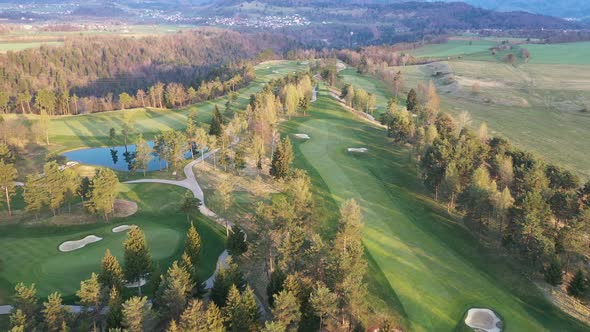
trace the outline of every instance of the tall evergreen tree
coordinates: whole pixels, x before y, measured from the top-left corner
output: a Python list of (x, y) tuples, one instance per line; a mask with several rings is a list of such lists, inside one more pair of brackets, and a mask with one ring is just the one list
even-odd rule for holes
[(140, 132), (136, 145), (135, 157), (134, 170), (142, 170), (144, 177), (146, 174), (147, 168), (151, 158), (152, 149), (147, 142), (143, 137)]
[(274, 307), (272, 311), (273, 319), (276, 321), (281, 323), (286, 329), (286, 331), (294, 332), (298, 330), (300, 320), (301, 320), (300, 304), (295, 296), (291, 291), (284, 290), (274, 295)]
[(36, 316), (38, 305), (37, 291), (34, 283), (27, 287), (24, 283), (18, 283), (15, 287), (15, 293), (12, 298), (13, 302), (14, 312), (20, 310), (27, 319), (30, 326), (35, 326), (36, 322)]
[(202, 300), (192, 299), (189, 304), (182, 314), (179, 321), (179, 326), (182, 331), (188, 331), (205, 332), (207, 328), (207, 318), (205, 314), (205, 308)]
[(228, 329), (228, 331), (234, 332), (245, 331), (249, 330), (248, 319), (248, 313), (242, 302), (242, 298), (239, 291), (235, 285), (232, 285), (229, 289), (227, 299), (223, 308), (223, 311)]
[(293, 155), (292, 146), (290, 141), (288, 137), (286, 137), (278, 144), (273, 156), (271, 163), (270, 175), (277, 179), (282, 179), (286, 178), (289, 174), (291, 169), (291, 165), (293, 161)]
[(212, 135), (218, 137), (218, 138), (222, 136), (223, 132), (223, 128), (224, 122), (223, 118), (218, 106), (216, 104), (215, 107), (210, 125), (209, 131), (209, 135)]
[(580, 269), (582, 268), (578, 269), (572, 280), (568, 286), (567, 289), (568, 294), (572, 296), (581, 298), (585, 293), (588, 287), (586, 277), (586, 275), (582, 269)]
[(328, 289), (325, 285), (319, 283), (315, 286), (310, 298), (310, 303), (315, 313), (320, 319), (320, 323), (319, 330), (322, 331), (325, 325), (330, 326), (332, 322), (336, 319), (336, 315), (338, 311), (338, 305), (337, 307), (338, 300), (337, 296)]
[(121, 324), (123, 317), (122, 308), (123, 310), (123, 304), (120, 292), (114, 287), (110, 289), (108, 301), (108, 307), (109, 309), (107, 314), (107, 318), (106, 322), (109, 329), (115, 328), (119, 328)]
[(44, 307), (42, 311), (44, 319), (46, 331), (59, 331), (62, 326), (67, 320), (67, 316), (68, 312), (66, 308), (62, 306), (62, 299), (59, 293), (56, 292), (49, 295), (47, 301), (43, 303)]
[(122, 324), (128, 332), (141, 332), (145, 331), (145, 325), (149, 311), (146, 297), (139, 297), (135, 296), (127, 300), (122, 306), (123, 324)]
[(225, 332), (225, 327), (224, 325), (225, 321), (221, 311), (216, 304), (212, 302), (213, 303), (209, 303), (207, 310), (205, 314), (207, 327), (205, 331), (198, 331), (201, 332)]
[(190, 274), (175, 261), (168, 270), (165, 276), (162, 277), (162, 281), (158, 290), (158, 301), (162, 308), (162, 314), (169, 319), (178, 319), (188, 303), (191, 291), (193, 287)]
[(137, 283), (139, 296), (141, 296), (141, 280), (145, 278), (150, 271), (152, 265), (151, 256), (148, 249), (144, 233), (137, 227), (130, 230), (127, 234), (127, 238), (124, 243), (124, 275), (128, 281)]
[(85, 307), (86, 310), (91, 310), (91, 316), (95, 325), (98, 319), (101, 314), (102, 300), (103, 294), (102, 295), (101, 285), (98, 279), (98, 275), (93, 272), (89, 279), (85, 280), (80, 283), (80, 289), (76, 292), (76, 296), (80, 299), (80, 304)]
[(109, 249), (107, 249), (104, 256), (102, 260), (101, 270), (98, 276), (98, 280), (102, 286), (108, 289), (116, 288), (120, 292), (123, 286), (123, 277), (124, 279), (123, 271), (116, 257), (112, 255)]
[(193, 266), (198, 266), (200, 257), (201, 249), (201, 240), (200, 236), (195, 227), (192, 221), (187, 233), (187, 238), (185, 244), (184, 252), (189, 257), (190, 261)]
[(118, 191), (118, 185), (119, 181), (116, 174), (110, 169), (98, 169), (92, 182), (90, 195), (87, 205), (92, 212), (103, 215), (106, 221), (108, 221), (108, 216), (114, 211), (114, 204)]
[(413, 112), (415, 111), (418, 104), (417, 96), (416, 92), (412, 87), (409, 92), (407, 96), (406, 106), (408, 111)]

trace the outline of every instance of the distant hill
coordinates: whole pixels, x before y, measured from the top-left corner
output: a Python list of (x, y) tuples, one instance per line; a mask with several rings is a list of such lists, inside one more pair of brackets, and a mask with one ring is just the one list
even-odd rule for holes
[(579, 19), (586, 18), (590, 18), (590, 1), (586, 0), (464, 0), (468, 3), (475, 6), (498, 11), (518, 11), (518, 10), (547, 15), (555, 16), (565, 18), (575, 18)]

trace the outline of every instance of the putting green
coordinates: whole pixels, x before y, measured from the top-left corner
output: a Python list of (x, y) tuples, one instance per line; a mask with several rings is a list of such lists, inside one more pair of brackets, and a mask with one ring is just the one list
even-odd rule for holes
[[(116, 219), (111, 222), (88, 225), (52, 226), (30, 226), (14, 225), (2, 226), (0, 230), (0, 286), (1, 302), (7, 303), (16, 283), (20, 282), (37, 284), (39, 296), (44, 297), (55, 290), (61, 292), (68, 301), (75, 301), (74, 293), (79, 287), (80, 281), (89, 277), (91, 273), (100, 271), (100, 263), (106, 249), (110, 249), (123, 265), (123, 243), (127, 232), (113, 233), (111, 228), (123, 224), (136, 224), (145, 232), (150, 252), (154, 261), (164, 269), (174, 260), (179, 258), (182, 252), (188, 224), (185, 215), (179, 212), (179, 205), (185, 192), (182, 188), (159, 184), (138, 184), (136, 185), (122, 185), (121, 197), (138, 202), (139, 210), (135, 215), (125, 218)], [(221, 228), (202, 217), (196, 220), (196, 226), (202, 240), (202, 254), (198, 274), (203, 280), (209, 277), (215, 269), (217, 258), (224, 248), (224, 238)], [(91, 234), (102, 237), (101, 241), (90, 244), (81, 249), (65, 253), (59, 252), (58, 247), (63, 241), (80, 239)]]
[[(459, 222), (446, 214), (444, 209), (424, 194), (407, 149), (397, 147), (386, 139), (384, 130), (353, 117), (329, 96), (327, 90), (322, 88), (317, 103), (312, 104), (311, 117), (300, 118), (284, 125), (284, 129), (288, 134), (307, 133), (313, 138), (303, 142), (294, 140), (297, 166), (308, 169), (318, 192), (315, 198), (327, 200), (327, 204), (340, 204), (347, 199), (354, 198), (361, 204), (365, 223), (363, 239), (371, 263), (370, 286), (386, 304), (399, 306), (395, 310), (405, 315), (410, 329), (416, 331), (452, 331), (458, 326), (466, 310), (472, 307), (487, 307), (499, 312), (505, 319), (507, 331), (528, 331), (555, 330), (568, 331), (583, 330), (588, 328), (567, 318), (559, 311), (546, 302), (533, 285), (505, 266), (506, 263), (478, 244)], [(367, 147), (369, 152), (355, 154), (346, 152), (348, 147)], [(335, 223), (337, 210), (332, 208), (331, 221)]]

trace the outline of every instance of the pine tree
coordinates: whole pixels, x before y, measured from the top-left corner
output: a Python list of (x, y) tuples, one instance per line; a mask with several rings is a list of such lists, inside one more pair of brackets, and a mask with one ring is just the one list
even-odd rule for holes
[(209, 303), (207, 310), (205, 314), (207, 327), (204, 331), (198, 331), (201, 332), (225, 332), (225, 327), (224, 325), (225, 321), (223, 317), (222, 313), (218, 306), (214, 303)]
[(14, 331), (22, 331), (29, 330), (31, 326), (31, 322), (28, 321), (28, 317), (25, 315), (21, 309), (16, 309), (11, 313), (10, 318), (10, 322), (11, 332)]
[(186, 253), (190, 260), (193, 266), (197, 266), (199, 262), (200, 255), (201, 249), (201, 240), (200, 236), (195, 227), (192, 221), (187, 234), (187, 240), (186, 238), (184, 253)]
[(574, 277), (568, 286), (567, 289), (568, 294), (575, 297), (582, 297), (586, 291), (587, 287), (587, 285), (586, 276), (584, 272), (580, 267), (574, 276)]
[(146, 329), (144, 327), (149, 310), (147, 306), (147, 297), (138, 297), (136, 296), (129, 299), (123, 304), (122, 309), (123, 321), (123, 325), (128, 332), (142, 332)]
[(270, 175), (277, 179), (283, 179), (287, 177), (290, 173), (291, 165), (293, 161), (293, 155), (292, 146), (290, 141), (288, 137), (286, 137), (278, 144), (272, 159), (271, 164)]
[(261, 330), (264, 332), (285, 332), (288, 330), (287, 329), (281, 322), (273, 321), (267, 321), (265, 324), (264, 328)]
[(133, 282), (137, 282), (138, 286), (138, 293), (141, 297), (141, 280), (151, 271), (151, 257), (147, 245), (144, 233), (137, 227), (130, 230), (127, 234), (128, 237), (124, 243), (124, 274), (127, 280)]
[(416, 92), (412, 87), (409, 92), (407, 96), (406, 107), (408, 111), (413, 112), (415, 111), (418, 104), (417, 96)]
[(98, 169), (92, 183), (90, 195), (87, 205), (92, 212), (103, 215), (106, 221), (108, 221), (108, 215), (113, 212), (115, 199), (118, 193), (118, 187), (119, 181), (116, 174), (112, 170), (107, 168), (108, 169)]
[(183, 200), (180, 209), (182, 212), (186, 214), (187, 222), (191, 221), (190, 220), (190, 214), (195, 211), (198, 211), (198, 208), (200, 204), (200, 200), (193, 195), (192, 192), (188, 192), (184, 195)]
[(108, 328), (116, 328), (120, 327), (123, 318), (122, 309), (123, 309), (121, 296), (117, 288), (113, 287), (110, 291), (109, 295), (108, 304), (107, 325)]
[(217, 137), (221, 137), (223, 133), (223, 129), (224, 121), (218, 106), (216, 105), (215, 104), (215, 108), (211, 122), (209, 131), (209, 135), (212, 135)]
[(35, 326), (35, 319), (38, 306), (37, 291), (34, 284), (32, 284), (28, 287), (22, 283), (18, 283), (15, 287), (15, 293), (13, 297), (13, 305), (15, 311), (20, 310), (22, 311), (23, 315), (27, 317), (31, 326)]
[(231, 256), (237, 257), (241, 255), (246, 252), (248, 248), (248, 244), (245, 240), (245, 233), (241, 228), (237, 227), (232, 227), (232, 231), (227, 239), (226, 247)]
[(67, 310), (62, 305), (62, 299), (59, 293), (55, 292), (48, 296), (47, 302), (43, 304), (44, 308), (42, 311), (44, 318), (45, 326), (47, 331), (59, 331), (62, 326), (66, 321), (67, 317)]
[(202, 300), (192, 299), (189, 304), (182, 314), (179, 321), (179, 326), (182, 331), (194, 331), (198, 332), (202, 331), (206, 331), (207, 327), (207, 318), (205, 314), (205, 309)]
[(286, 290), (284, 290), (274, 295), (274, 307), (272, 311), (272, 314), (275, 321), (280, 322), (284, 327), (285, 325), (287, 331), (292, 331), (294, 332), (298, 330), (299, 323), (301, 319), (300, 305), (297, 299), (293, 293)]
[(92, 315), (95, 324), (100, 315), (102, 304), (102, 299), (101, 284), (99, 283), (97, 274), (93, 273), (89, 279), (85, 280), (80, 283), (80, 289), (76, 292), (76, 296), (80, 299), (80, 304), (85, 307), (85, 310), (92, 309)]
[(551, 261), (549, 266), (545, 269), (544, 278), (545, 276), (545, 281), (553, 286), (557, 286), (562, 284), (563, 280), (563, 274), (562, 265), (559, 260), (555, 257), (551, 260)]
[(327, 322), (335, 320), (338, 309), (337, 303), (338, 299), (336, 295), (329, 290), (324, 284), (318, 283), (315, 287), (310, 297), (310, 302), (311, 306), (316, 314), (320, 320), (320, 325), (319, 330), (322, 331), (324, 326)]
[(216, 276), (211, 293), (210, 297), (211, 301), (218, 305), (218, 307), (225, 305), (229, 290), (233, 284), (234, 285), (239, 288), (242, 288), (245, 282), (244, 277), (242, 273), (239, 269), (237, 264), (231, 261), (229, 257), (226, 263), (226, 268), (220, 268)]
[(15, 189), (16, 187), (14, 182), (17, 176), (17, 171), (13, 164), (7, 163), (2, 159), (0, 159), (0, 189), (5, 199), (7, 205), (9, 217), (12, 215), (11, 203), (11, 199), (16, 193)]
[(168, 270), (162, 281), (158, 291), (159, 293), (159, 301), (163, 309), (163, 315), (168, 318), (175, 319), (179, 318), (187, 304), (193, 287), (190, 274), (175, 261)]
[(232, 285), (229, 290), (227, 298), (223, 311), (227, 326), (229, 331), (234, 332), (247, 331), (249, 326), (248, 323), (248, 313), (242, 303), (242, 299), (239, 291), (235, 285)]
[(116, 257), (112, 255), (109, 249), (107, 249), (104, 256), (102, 260), (101, 271), (98, 276), (98, 280), (102, 286), (108, 289), (115, 288), (119, 291), (121, 291), (123, 286), (123, 271)]
[(248, 330), (255, 331), (259, 329), (259, 312), (260, 310), (256, 301), (253, 289), (248, 285), (245, 290), (241, 296), (241, 304), (246, 315), (247, 319)]

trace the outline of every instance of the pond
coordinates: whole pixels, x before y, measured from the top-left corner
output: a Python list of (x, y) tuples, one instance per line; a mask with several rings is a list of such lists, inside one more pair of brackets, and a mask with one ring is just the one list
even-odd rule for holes
[[(70, 151), (62, 154), (64, 156), (69, 160), (85, 164), (103, 166), (119, 171), (129, 172), (132, 167), (134, 162), (134, 154), (136, 149), (136, 145), (128, 145), (126, 146), (105, 147), (97, 148), (89, 148)], [(164, 161), (152, 155), (152, 158), (148, 164), (147, 171), (151, 171), (164, 169), (166, 165)], [(185, 154), (185, 158), (190, 158), (192, 153), (188, 149)], [(155, 142), (151, 141), (148, 141), (149, 146), (153, 148)], [(143, 170), (136, 170), (139, 172)]]

